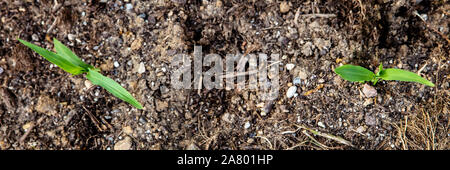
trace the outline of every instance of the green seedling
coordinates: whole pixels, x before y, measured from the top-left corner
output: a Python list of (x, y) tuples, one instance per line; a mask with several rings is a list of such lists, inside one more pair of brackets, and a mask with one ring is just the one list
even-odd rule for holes
[(36, 52), (47, 60), (56, 65), (73, 76), (81, 74), (86, 73), (86, 78), (92, 82), (92, 84), (98, 85), (104, 88), (112, 94), (117, 97), (139, 109), (142, 109), (143, 107), (128, 91), (112, 79), (104, 76), (99, 72), (100, 70), (91, 65), (85, 63), (67, 47), (57, 40), (58, 39), (53, 39), (55, 49), (56, 53), (52, 52), (28, 42), (20, 39), (17, 39), (22, 43)]
[(364, 83), (366, 81), (370, 81), (375, 85), (380, 79), (387, 80), (395, 80), (420, 83), (429, 86), (434, 87), (435, 85), (431, 82), (423, 78), (415, 73), (404, 70), (392, 68), (387, 69), (383, 69), (383, 65), (380, 63), (379, 71), (375, 74), (371, 71), (363, 67), (348, 64), (339, 67), (335, 69), (335, 73), (336, 73), (344, 79), (349, 81), (356, 82)]

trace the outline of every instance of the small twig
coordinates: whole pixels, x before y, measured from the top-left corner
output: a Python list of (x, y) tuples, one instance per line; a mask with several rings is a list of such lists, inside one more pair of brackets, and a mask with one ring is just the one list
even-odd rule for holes
[(298, 16), (304, 17), (308, 17), (317, 18), (315, 17), (324, 18), (329, 18), (336, 17), (336, 15), (334, 14), (303, 14)]
[(19, 143), (23, 144), (24, 141), (31, 132), (34, 127), (38, 125), (44, 120), (45, 116), (43, 116), (39, 118), (36, 123), (33, 123), (27, 130), (23, 136), (19, 139)]
[(292, 150), (297, 147), (304, 145), (306, 142), (307, 141), (304, 141), (300, 143), (286, 149), (287, 150)]
[(105, 124), (106, 124), (106, 125), (109, 129), (111, 131), (115, 130), (114, 129), (112, 125), (106, 121), (104, 117), (100, 116), (101, 121)]
[(100, 123), (98, 119), (88, 110), (83, 106), (82, 106), (87, 113), (87, 114), (95, 125), (100, 131), (104, 131), (104, 130), (100, 125)]
[(47, 31), (47, 34), (51, 33), (50, 32), (55, 26), (58, 20), (58, 17), (56, 17), (54, 21)]
[(295, 14), (294, 20), (294, 24), (297, 28), (298, 26), (298, 20), (300, 13), (300, 8), (298, 8)]
[(425, 65), (418, 70), (417, 74), (420, 75), (423, 70), (427, 65), (427, 63), (425, 63)]
[(319, 142), (314, 138), (310, 135), (308, 134), (306, 130), (303, 130), (302, 133), (304, 134), (312, 140), (314, 144), (315, 144), (324, 149), (328, 149), (328, 146), (325, 145)]
[(54, 0), (54, 4), (55, 3), (52, 9), (52, 12), (57, 12), (55, 11), (59, 10), (59, 8), (63, 5), (61, 4), (60, 4), (56, 1), (58, 0)]
[(269, 141), (266, 137), (260, 136), (254, 136), (257, 137), (264, 139), (267, 143), (268, 141), (269, 147), (269, 148), (273, 150), (273, 147), (270, 141), (270, 139)]
[(404, 150), (407, 150), (408, 146), (406, 138), (406, 133), (408, 125), (408, 116), (405, 116), (405, 127), (403, 133), (403, 137), (405, 142), (405, 146)]
[(294, 125), (296, 126), (300, 128), (301, 128), (305, 129), (309, 131), (315, 135), (321, 136), (329, 139), (334, 140), (342, 144), (349, 145), (347, 146), (355, 147), (352, 143), (344, 139), (343, 138), (328, 134), (317, 131), (314, 130), (300, 125)]
[(275, 29), (279, 29), (283, 28), (278, 26), (276, 27), (271, 27), (260, 29), (263, 30), (268, 30)]

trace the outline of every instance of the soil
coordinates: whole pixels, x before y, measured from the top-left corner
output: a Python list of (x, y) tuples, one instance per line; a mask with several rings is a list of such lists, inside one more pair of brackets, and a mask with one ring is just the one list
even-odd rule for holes
[[(35, 0), (17, 1), (7, 0), (0, 3), (0, 149), (105, 149), (230, 149), (237, 150), (260, 149), (424, 149), (450, 149), (449, 140), (449, 43), (450, 5), (447, 0), (430, 1), (418, 0), (333, 1), (329, 0), (281, 1), (277, 0), (251, 1), (192, 0), (116, 1)], [(280, 96), (275, 100), (267, 102), (259, 100), (257, 92), (250, 90), (203, 89), (199, 92), (195, 90), (176, 90), (171, 88), (170, 76), (173, 69), (170, 65), (173, 55), (181, 53), (192, 54), (195, 45), (202, 45), (204, 54), (253, 53), (280, 54)], [(71, 76), (17, 41), (18, 37), (48, 49), (53, 49), (52, 37), (56, 38), (68, 46), (86, 62), (101, 69), (103, 74), (119, 82), (135, 96), (146, 108), (139, 110), (113, 96), (101, 87), (93, 86), (82, 76)], [(360, 65), (374, 71), (381, 62), (385, 68), (399, 68), (415, 72), (434, 83), (434, 88), (415, 83), (391, 81), (381, 81), (374, 86), (377, 92), (376, 97), (366, 98), (363, 93), (364, 84), (344, 81), (332, 71), (341, 64)], [(295, 78), (300, 78), (296, 97), (288, 98), (286, 92)], [(287, 70), (285, 64), (295, 64), (294, 68)]]

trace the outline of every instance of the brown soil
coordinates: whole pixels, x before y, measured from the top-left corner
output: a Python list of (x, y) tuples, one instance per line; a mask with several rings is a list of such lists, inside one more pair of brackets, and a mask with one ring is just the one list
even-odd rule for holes
[[(137, 1), (133, 0), (103, 2), (98, 1), (40, 0), (15, 1), (8, 0), (0, 2), (0, 149), (252, 149), (450, 149), (449, 140), (449, 42), (450, 6), (447, 0), (431, 1), (421, 0), (411, 1), (401, 0), (349, 1), (315, 0), (285, 2), (276, 0), (254, 1), (184, 0)], [(180, 53), (192, 54), (194, 45), (203, 45), (203, 54), (216, 53), (224, 57), (228, 52), (280, 54), (280, 95), (272, 104), (259, 101), (256, 92), (248, 90), (203, 90), (199, 93), (195, 90), (175, 90), (170, 86), (171, 62), (172, 55)], [(102, 73), (118, 81), (144, 105), (145, 109), (139, 110), (116, 98), (100, 87), (87, 87), (84, 76), (70, 76), (18, 42), (18, 37), (49, 49), (53, 47), (51, 39), (55, 37), (71, 48), (88, 63), (102, 69)], [(376, 97), (366, 98), (362, 93), (363, 84), (353, 83), (343, 80), (332, 71), (342, 63), (358, 64), (374, 71), (381, 61), (386, 68), (396, 67), (416, 72), (436, 84), (434, 88), (414, 83), (390, 81), (383, 81), (374, 86), (378, 93)], [(297, 97), (287, 98), (285, 94), (295, 77), (301, 78)], [(267, 115), (261, 114), (261, 107), (273, 104), (271, 111)], [(145, 66), (145, 72), (139, 75), (138, 70), (141, 61)], [(289, 63), (296, 64), (289, 72), (284, 66)]]

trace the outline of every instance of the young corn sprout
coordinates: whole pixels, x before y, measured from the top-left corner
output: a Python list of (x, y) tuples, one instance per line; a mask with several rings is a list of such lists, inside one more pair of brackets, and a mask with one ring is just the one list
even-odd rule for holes
[(423, 78), (415, 73), (404, 70), (392, 68), (387, 69), (383, 69), (382, 63), (380, 63), (379, 70), (376, 74), (365, 68), (360, 66), (351, 65), (349, 64), (341, 66), (335, 69), (335, 73), (336, 73), (344, 79), (349, 81), (356, 82), (360, 82), (362, 83), (366, 81), (371, 81), (375, 85), (379, 79), (388, 80), (395, 80), (420, 83), (429, 86), (434, 87), (433, 83)]
[(92, 82), (92, 84), (98, 85), (104, 88), (112, 94), (117, 97), (127, 102), (137, 108), (142, 109), (143, 107), (128, 91), (119, 84), (112, 79), (106, 77), (99, 73), (100, 69), (95, 68), (95, 67), (84, 62), (67, 47), (61, 43), (61, 42), (54, 38), (53, 40), (56, 53), (52, 52), (28, 42), (18, 38), (19, 41), (36, 52), (47, 60), (56, 65), (65, 71), (73, 75), (77, 75), (81, 74), (86, 73), (86, 78)]

